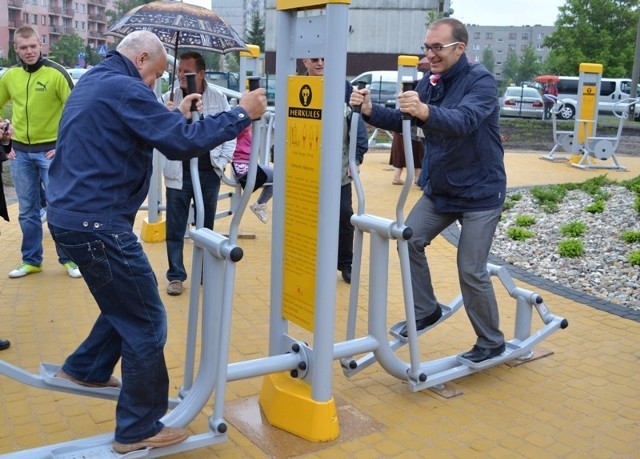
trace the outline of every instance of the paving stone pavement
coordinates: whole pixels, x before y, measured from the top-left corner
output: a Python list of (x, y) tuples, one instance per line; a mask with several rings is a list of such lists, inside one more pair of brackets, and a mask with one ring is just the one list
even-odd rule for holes
[[(640, 453), (640, 322), (580, 301), (560, 289), (540, 289), (532, 278), (529, 282), (515, 281), (518, 285), (541, 294), (552, 312), (569, 320), (569, 328), (555, 332), (540, 346), (552, 355), (514, 367), (502, 364), (447, 384), (462, 395), (447, 399), (430, 390), (411, 392), (406, 383), (394, 377), (375, 364), (348, 380), (336, 361), (333, 367), (333, 393), (340, 406), (348, 405), (381, 426), (377, 431), (295, 452), (299, 457), (340, 458), (434, 457), (469, 458), (638, 458)], [(11, 348), (0, 353), (0, 359), (37, 374), (40, 362), (61, 363), (86, 335), (97, 315), (97, 309), (83, 281), (70, 278), (57, 262), (51, 236), (45, 231), (45, 259), (43, 272), (20, 279), (9, 279), (6, 275), (20, 260), (20, 238), (16, 204), (10, 205), (11, 223), (0, 222), (0, 337), (12, 340)], [(0, 454), (114, 431), (114, 402), (27, 387), (0, 375), (0, 417), (5, 420), (0, 432)], [(239, 240), (246, 256), (237, 266), (231, 336), (230, 363), (268, 355), (269, 266), (271, 230), (247, 211), (242, 223), (242, 231), (257, 237)], [(604, 173), (621, 180), (640, 175), (640, 158), (620, 157), (621, 163), (629, 168), (628, 172), (577, 169), (564, 164), (539, 160), (540, 152), (506, 153), (509, 187), (579, 181)], [(166, 296), (166, 256), (164, 243), (143, 243), (154, 267), (170, 321), (166, 354), (171, 380), (171, 397), (175, 397), (182, 382), (190, 285), (181, 297)], [(392, 185), (387, 150), (371, 150), (360, 171), (366, 194), (367, 212), (393, 218), (400, 187)], [(468, 350), (474, 342), (474, 334), (465, 313), (460, 312), (419, 338), (421, 360), (430, 360)], [(448, 304), (458, 293), (454, 246), (441, 236), (427, 249), (439, 300)], [(172, 456), (179, 458), (240, 458), (289, 457), (287, 453), (270, 454), (231, 423), (227, 443)], [(395, 247), (390, 247), (388, 324), (404, 319), (399, 267)], [(251, 378), (227, 384), (227, 411), (237, 402), (257, 396), (263, 378)], [(345, 339), (349, 288), (337, 275), (336, 340)], [(501, 315), (501, 327), (509, 337), (513, 336), (515, 301), (496, 283)], [(363, 269), (357, 325), (359, 337), (367, 334), (368, 269)], [(192, 434), (206, 432), (212, 409), (210, 404), (187, 427)], [(310, 334), (292, 325), (291, 335), (310, 343)], [(416, 187), (411, 191), (405, 214), (421, 193)], [(190, 267), (191, 255), (187, 240), (185, 265)], [(217, 222), (217, 230), (225, 231), (227, 219)], [(370, 262), (366, 242), (362, 264)], [(542, 325), (536, 316), (533, 322), (534, 331)], [(408, 361), (406, 347), (397, 354)], [(135, 227), (139, 229), (144, 215), (141, 211)]]

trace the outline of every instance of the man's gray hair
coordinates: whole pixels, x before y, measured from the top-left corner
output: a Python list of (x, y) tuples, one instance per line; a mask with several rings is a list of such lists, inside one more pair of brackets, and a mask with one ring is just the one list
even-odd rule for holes
[(115, 49), (128, 57), (133, 57), (145, 51), (154, 59), (166, 53), (166, 52), (162, 43), (156, 35), (148, 31), (141, 30), (132, 32), (125, 37)]

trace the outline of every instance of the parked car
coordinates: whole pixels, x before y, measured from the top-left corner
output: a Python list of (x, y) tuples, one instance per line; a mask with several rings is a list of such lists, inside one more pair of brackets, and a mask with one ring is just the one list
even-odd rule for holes
[(544, 105), (542, 96), (538, 90), (531, 87), (513, 86), (509, 86), (500, 100), (500, 116), (530, 117), (542, 119), (544, 114)]
[(396, 97), (398, 93), (397, 88), (397, 83), (384, 81), (372, 81), (369, 85), (370, 94), (371, 100), (373, 103), (393, 108), (396, 104)]
[(73, 81), (74, 85), (78, 83), (79, 79), (90, 69), (82, 68), (67, 68), (67, 71), (71, 77)]

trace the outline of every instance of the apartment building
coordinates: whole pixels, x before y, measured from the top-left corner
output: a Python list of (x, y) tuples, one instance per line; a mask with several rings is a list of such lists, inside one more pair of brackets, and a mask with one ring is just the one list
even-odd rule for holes
[(51, 44), (57, 43), (60, 38), (65, 35), (77, 34), (83, 39), (85, 43), (97, 52), (102, 46), (113, 41), (113, 38), (104, 35), (108, 27), (108, 18), (105, 12), (110, 9), (114, 10), (115, 0), (0, 0), (0, 57), (7, 58), (9, 50), (13, 45), (13, 35), (16, 29), (27, 24), (37, 28), (42, 37), (44, 56), (49, 55)]
[(555, 27), (538, 25), (528, 26), (481, 26), (473, 24), (466, 24), (469, 35), (469, 45), (466, 52), (469, 60), (476, 62), (482, 62), (483, 53), (487, 48), (493, 52), (495, 65), (494, 72), (497, 79), (501, 80), (501, 71), (510, 51), (514, 51), (519, 58), (527, 48), (532, 47), (540, 63), (547, 58), (550, 50), (543, 46), (544, 38), (555, 31)]

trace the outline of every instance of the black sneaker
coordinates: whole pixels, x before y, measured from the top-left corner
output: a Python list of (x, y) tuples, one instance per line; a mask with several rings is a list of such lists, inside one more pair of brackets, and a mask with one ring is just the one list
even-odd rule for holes
[(348, 284), (352, 283), (351, 282), (351, 278), (352, 268), (351, 266), (345, 266), (341, 268), (340, 269), (343, 280)]
[[(432, 314), (424, 318), (420, 319), (416, 319), (416, 328), (418, 332), (436, 323), (442, 316), (442, 310), (439, 303), (437, 304), (436, 309)], [(399, 332), (399, 335), (403, 337), (408, 337), (407, 327), (406, 322)]]
[(476, 345), (469, 351), (460, 355), (460, 358), (467, 360), (474, 363), (479, 363), (489, 359), (494, 358), (504, 353), (506, 348), (505, 343), (502, 344), (502, 345), (496, 348), (484, 348)]

